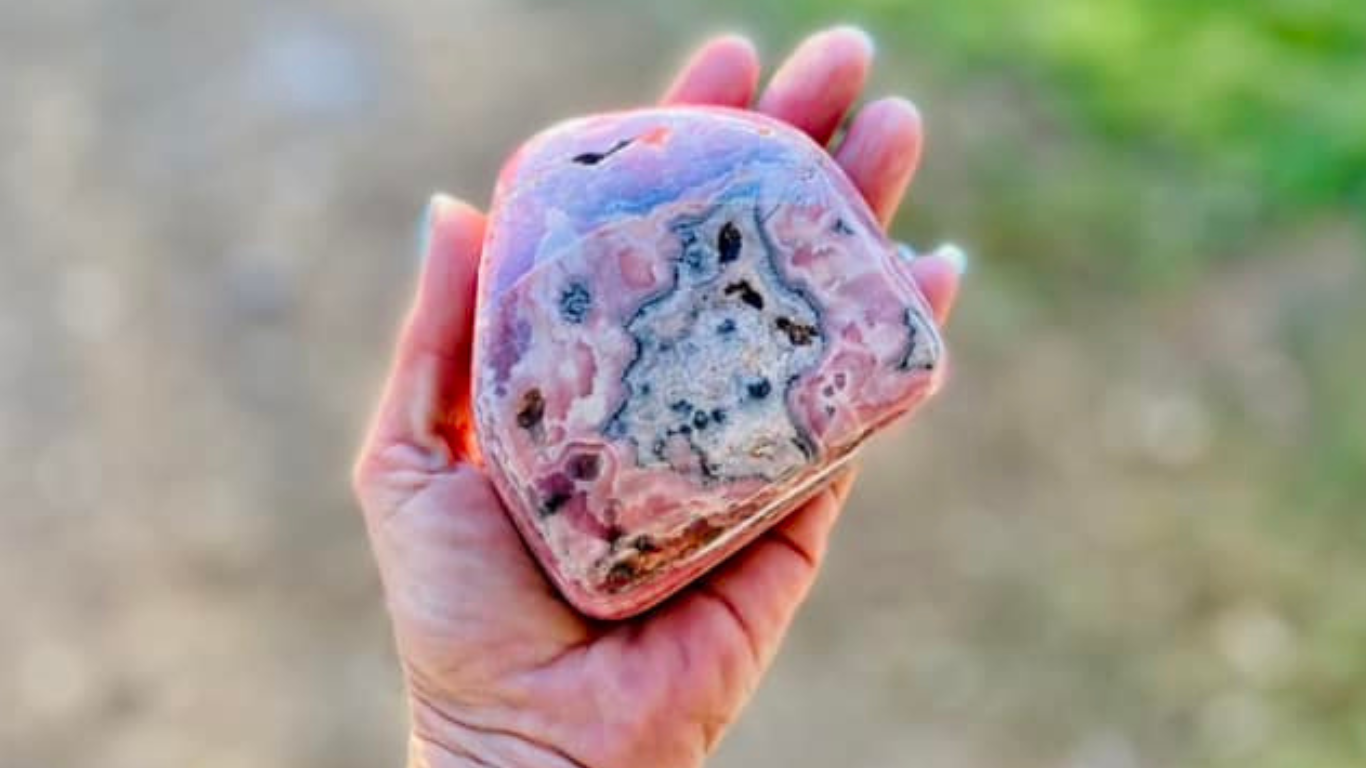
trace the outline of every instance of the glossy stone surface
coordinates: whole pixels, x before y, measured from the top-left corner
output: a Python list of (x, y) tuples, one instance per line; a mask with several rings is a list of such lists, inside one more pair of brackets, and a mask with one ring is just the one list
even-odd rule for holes
[(564, 122), (533, 138), (506, 164), (495, 193), (481, 268), (474, 367), (476, 434), (490, 474), (525, 540), (567, 599), (585, 613), (606, 619), (627, 616), (651, 607), (748, 542), (817, 490), (868, 435), (922, 400), (936, 385), (942, 346), (928, 309), (899, 256), (852, 185), (824, 150), (790, 127), (753, 113), (686, 106), (617, 113)]

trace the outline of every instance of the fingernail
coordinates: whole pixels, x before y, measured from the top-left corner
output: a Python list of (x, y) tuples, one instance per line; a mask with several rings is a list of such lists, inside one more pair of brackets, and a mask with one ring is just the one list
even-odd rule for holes
[(416, 238), (417, 258), (419, 265), (424, 264), (427, 258), (431, 240), (431, 227), (433, 212), (437, 199), (437, 195), (433, 195), (426, 204), (417, 225)]
[(430, 251), (432, 236), (432, 232), (439, 208), (453, 204), (456, 200), (449, 195), (441, 192), (436, 192), (431, 195), (420, 220), (417, 238), (418, 256), (419, 263), (425, 263)]
[(943, 259), (950, 264), (958, 275), (962, 276), (968, 271), (969, 263), (969, 258), (966, 252), (960, 247), (952, 243), (944, 243), (936, 250), (934, 255), (939, 258)]
[(845, 33), (858, 38), (863, 46), (867, 51), (870, 57), (875, 57), (877, 50), (877, 45), (875, 40), (871, 34), (866, 30), (856, 25), (843, 25), (836, 27), (834, 31)]

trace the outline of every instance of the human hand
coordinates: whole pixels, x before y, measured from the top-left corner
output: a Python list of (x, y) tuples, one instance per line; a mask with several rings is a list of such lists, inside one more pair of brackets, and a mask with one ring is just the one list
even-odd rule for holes
[[(660, 607), (625, 623), (603, 624), (582, 617), (558, 596), (528, 553), (480, 466), (470, 431), (468, 371), (478, 263), (485, 221), (480, 211), (440, 195), (429, 206), (423, 273), (373, 425), (355, 468), (354, 482), (382, 579), (409, 697), (411, 766), (681, 768), (700, 765), (753, 693), (818, 572), (829, 534), (853, 482), (846, 474), (722, 566)], [(755, 109), (791, 123), (827, 144), (862, 89), (872, 61), (872, 45), (860, 31), (840, 27), (809, 37), (777, 71)], [(919, 118), (909, 102), (885, 98), (860, 108), (834, 155), (884, 225), (891, 220), (915, 168), (922, 138)], [(760, 65), (751, 44), (739, 37), (722, 37), (705, 44), (686, 65), (662, 101), (748, 108), (756, 91)], [(915, 260), (911, 269), (942, 323), (957, 293), (959, 264), (934, 256)]]

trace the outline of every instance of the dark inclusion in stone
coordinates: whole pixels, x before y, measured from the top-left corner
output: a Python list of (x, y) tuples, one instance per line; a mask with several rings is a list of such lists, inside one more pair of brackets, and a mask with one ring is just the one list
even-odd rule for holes
[(557, 513), (573, 498), (574, 490), (573, 483), (563, 475), (555, 474), (546, 479), (541, 489), (542, 497), (539, 510), (542, 516), (549, 516)]
[(622, 139), (606, 151), (602, 152), (588, 152), (577, 155), (572, 158), (573, 163), (592, 166), (597, 164), (619, 151), (627, 147), (632, 143), (632, 139)]
[(516, 417), (518, 426), (527, 430), (532, 430), (540, 426), (544, 416), (545, 400), (539, 388), (532, 388), (525, 393), (521, 399)]
[(721, 228), (718, 235), (717, 246), (718, 256), (720, 263), (729, 263), (738, 260), (742, 244), (742, 237), (738, 229), (731, 222), (727, 222)]
[(743, 280), (726, 286), (724, 293), (728, 296), (736, 296), (743, 303), (757, 310), (763, 310), (765, 303), (764, 298), (759, 292), (755, 291), (748, 281)]
[(908, 341), (907, 348), (897, 368), (904, 371), (918, 370), (925, 371), (932, 371), (941, 354), (938, 336), (929, 325), (929, 321), (923, 313), (914, 308), (907, 308), (903, 318), (908, 330)]
[(782, 479), (811, 461), (814, 453), (810, 439), (789, 413), (785, 389), (820, 361), (825, 345), (820, 330), (820, 308), (799, 288), (786, 282), (774, 261), (773, 250), (751, 201), (722, 204), (703, 217), (681, 219), (673, 226), (680, 248), (672, 286), (646, 303), (625, 324), (638, 349), (624, 376), (628, 396), (604, 428), (605, 435), (633, 443), (639, 466), (694, 471), (705, 481), (741, 478)]
[(809, 345), (819, 332), (815, 326), (794, 322), (788, 317), (779, 317), (776, 322), (776, 327), (785, 334), (793, 345), (802, 346)]
[(547, 496), (543, 503), (542, 510), (543, 514), (548, 516), (557, 512), (570, 500), (572, 494), (556, 491)]
[(577, 480), (590, 481), (597, 479), (601, 471), (601, 460), (598, 455), (589, 453), (573, 455), (566, 464), (566, 470), (571, 477)]
[(621, 590), (634, 582), (637, 576), (638, 569), (633, 560), (623, 560), (613, 565), (604, 580), (605, 587), (610, 591)]
[(561, 318), (566, 322), (573, 324), (580, 324), (584, 322), (591, 308), (592, 298), (588, 288), (582, 282), (571, 282), (561, 293), (559, 300), (559, 310)]
[(754, 382), (747, 384), (747, 392), (750, 397), (757, 400), (766, 399), (772, 390), (771, 382), (765, 378)]
[(686, 237), (683, 242), (683, 248), (681, 258), (682, 265), (686, 267), (694, 276), (700, 276), (704, 274), (709, 264), (711, 254), (693, 237)]

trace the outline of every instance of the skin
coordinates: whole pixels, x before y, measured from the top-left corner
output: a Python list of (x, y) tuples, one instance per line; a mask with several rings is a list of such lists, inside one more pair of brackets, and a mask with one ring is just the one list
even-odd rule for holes
[[(429, 206), (427, 248), (416, 299), (399, 337), (389, 378), (352, 477), (383, 583), (410, 702), (410, 766), (682, 768), (701, 765), (753, 694), (818, 573), (831, 531), (853, 484), (852, 473), (843, 476), (741, 553), (657, 609), (627, 622), (604, 624), (584, 619), (559, 598), (524, 547), (483, 471), (469, 431), (469, 361), (477, 270), (485, 223), (481, 211), (439, 194)], [(754, 108), (788, 122), (827, 144), (861, 93), (872, 63), (872, 43), (862, 31), (845, 27), (823, 31), (806, 39), (779, 68), (756, 103), (760, 67), (755, 49), (746, 39), (728, 35), (707, 42), (687, 62), (661, 101)], [(885, 98), (858, 109), (834, 155), (885, 225), (892, 219), (917, 164), (922, 136), (918, 113), (905, 99)], [(958, 287), (958, 270), (950, 260), (931, 255), (913, 262), (914, 274), (941, 322), (946, 320)]]

